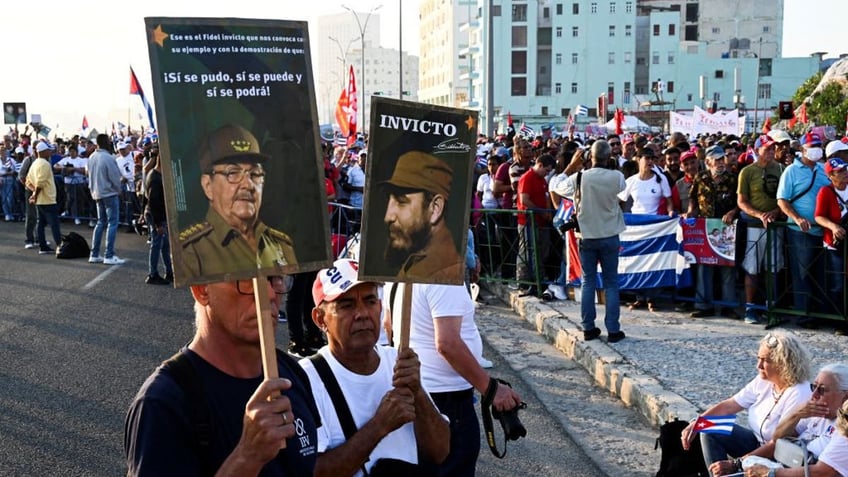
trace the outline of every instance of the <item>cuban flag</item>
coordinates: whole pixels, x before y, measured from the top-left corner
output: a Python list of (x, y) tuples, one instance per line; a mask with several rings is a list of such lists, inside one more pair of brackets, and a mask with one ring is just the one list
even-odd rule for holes
[(588, 115), (588, 107), (584, 105), (580, 104), (579, 104), (577, 105), (576, 105), (572, 113), (576, 116), (577, 115)]
[(131, 66), (130, 68), (130, 74), (131, 72), (129, 94), (135, 94), (139, 96), (146, 110), (150, 126), (150, 128), (155, 129), (154, 116), (153, 109), (151, 105), (148, 101), (137, 78)]
[(519, 130), (519, 134), (522, 136), (527, 137), (534, 137), (535, 135), (535, 131), (524, 123), (522, 121), (522, 124)]
[[(629, 214), (624, 214), (626, 229), (620, 235), (619, 266), (619, 289), (624, 290), (635, 290), (647, 288), (670, 287), (685, 287), (691, 285), (691, 275), (683, 253), (683, 232), (678, 218), (661, 215)], [(566, 239), (568, 272), (567, 277), (570, 285), (578, 286), (582, 275), (577, 240), (569, 230), (570, 236)], [(602, 286), (600, 268), (598, 268), (598, 285)]]
[(694, 432), (697, 432), (713, 434), (730, 435), (736, 420), (736, 415), (724, 415), (722, 416), (699, 416), (696, 421), (694, 427)]

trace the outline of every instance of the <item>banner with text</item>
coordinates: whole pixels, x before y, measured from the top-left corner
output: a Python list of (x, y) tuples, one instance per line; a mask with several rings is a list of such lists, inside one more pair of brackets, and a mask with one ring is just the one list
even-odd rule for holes
[(693, 264), (705, 265), (734, 266), (735, 262), (736, 240), (736, 220), (731, 224), (726, 224), (719, 218), (695, 218), (681, 220), (683, 232), (683, 241), (684, 255), (688, 263)]
[(255, 277), (259, 274), (280, 274), (317, 269), (332, 263), (322, 161), (320, 151), (307, 22), (295, 21), (209, 18), (145, 18), (162, 160), (162, 169), (176, 285)]

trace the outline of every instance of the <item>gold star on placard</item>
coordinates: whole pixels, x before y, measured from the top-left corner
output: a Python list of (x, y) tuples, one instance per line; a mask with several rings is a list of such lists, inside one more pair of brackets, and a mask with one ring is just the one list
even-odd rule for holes
[(473, 117), (469, 115), (466, 120), (465, 123), (467, 126), (469, 130), (473, 129), (475, 125), (475, 122)]
[(156, 43), (161, 47), (164, 47), (164, 40), (169, 37), (169, 34), (165, 33), (162, 29), (161, 25), (158, 25), (152, 32), (152, 41)]

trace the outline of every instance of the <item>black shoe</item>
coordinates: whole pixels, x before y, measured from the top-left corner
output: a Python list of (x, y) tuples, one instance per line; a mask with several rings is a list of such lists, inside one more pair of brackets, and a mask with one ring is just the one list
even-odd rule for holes
[(49, 247), (40, 247), (39, 252), (37, 252), (41, 255), (53, 254), (55, 253), (54, 249), (53, 249)]
[(173, 272), (169, 272), (165, 275), (164, 279), (168, 281), (168, 282), (172, 282), (174, 281), (174, 277)]
[(522, 290), (518, 297), (537, 296), (538, 294), (538, 290), (536, 286), (530, 286), (524, 290)]
[(728, 308), (726, 307), (721, 309), (721, 313), (720, 313), (722, 317), (738, 320), (742, 319), (742, 317), (737, 311), (732, 308)]
[(159, 275), (155, 274), (156, 275), (148, 275), (145, 280), (145, 283), (153, 285), (170, 285), (170, 282)]
[(675, 306), (674, 311), (684, 313), (691, 312), (694, 310), (694, 306), (692, 303), (688, 302), (681, 302), (683, 303), (679, 303)]
[(699, 309), (689, 314), (691, 318), (699, 318), (710, 317), (714, 316), (714, 310), (710, 309)]
[(290, 342), (288, 349), (288, 353), (296, 356), (303, 357), (308, 357), (314, 355), (317, 351), (317, 350), (307, 346), (301, 345), (295, 342)]
[(585, 341), (590, 341), (596, 339), (601, 335), (601, 330), (597, 327), (587, 331), (583, 331), (584, 342)]
[(607, 341), (609, 343), (615, 343), (620, 341), (624, 339), (625, 338), (625, 334), (622, 330), (617, 332), (609, 333)]

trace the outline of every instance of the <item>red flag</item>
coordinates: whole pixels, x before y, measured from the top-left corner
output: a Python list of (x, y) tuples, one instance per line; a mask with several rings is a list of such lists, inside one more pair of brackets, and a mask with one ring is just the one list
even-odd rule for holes
[(353, 66), (351, 64), (349, 71), (349, 79), (347, 91), (348, 101), (349, 106), (348, 111), (349, 133), (351, 135), (355, 135), (358, 129), (357, 124), (358, 103), (356, 83)]
[(89, 125), (86, 116), (84, 115), (82, 122), (82, 128), (84, 131), (88, 129), (89, 127)]
[(798, 115), (794, 115), (790, 120), (789, 119), (788, 126), (790, 129), (794, 127), (797, 123), (798, 119)]
[(507, 122), (507, 126), (510, 127), (514, 127), (513, 118), (512, 120), (511, 112), (508, 112)]
[(808, 118), (806, 106), (806, 103), (802, 103), (799, 113), (799, 119), (803, 125), (808, 123)]
[(620, 135), (623, 134), (624, 113), (620, 108), (616, 108), (614, 116), (615, 122), (615, 133)]
[(771, 129), (771, 124), (770, 117), (767, 117), (762, 127), (762, 132), (763, 134), (767, 134)]
[(340, 130), (342, 136), (346, 138), (350, 135), (350, 126), (348, 113), (349, 107), (349, 99), (347, 93), (347, 89), (342, 89), (341, 93), (336, 106), (335, 113), (335, 118)]

